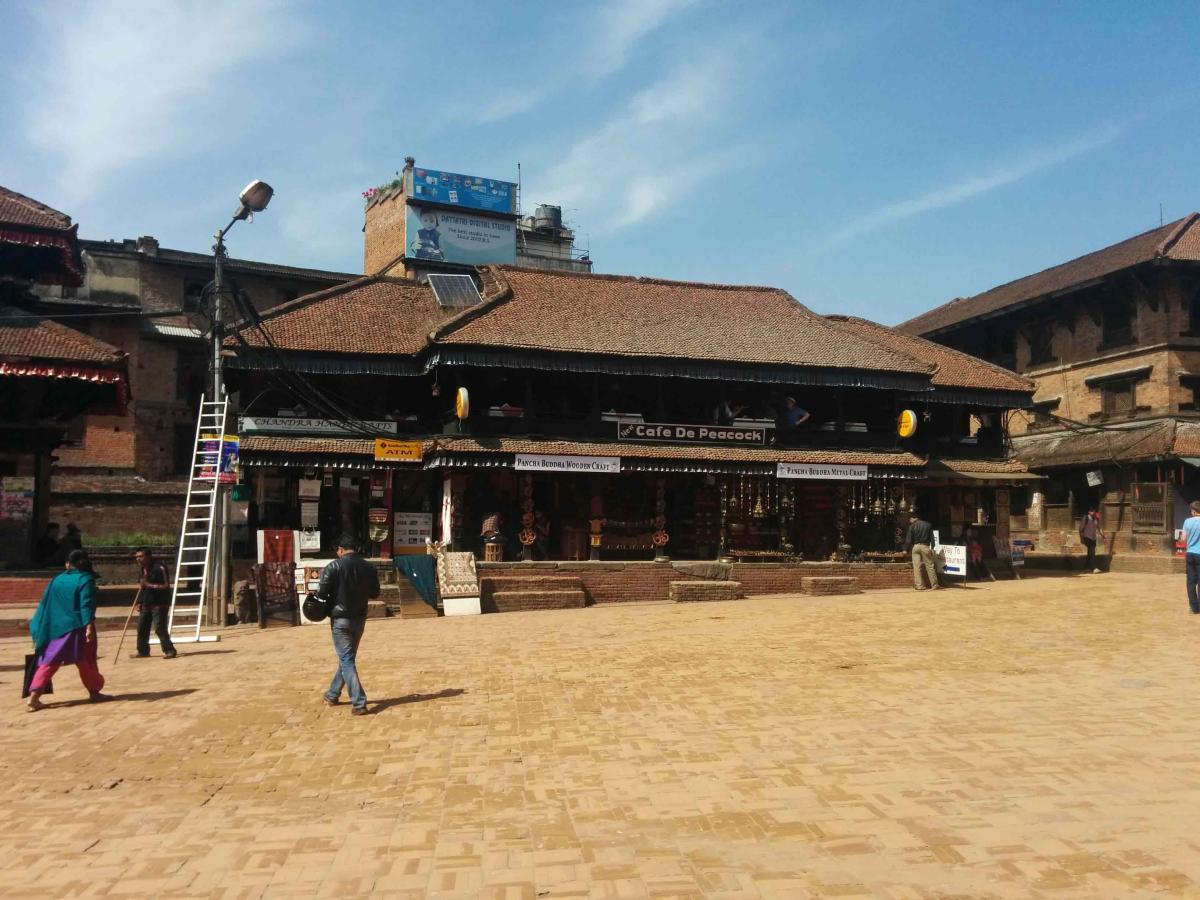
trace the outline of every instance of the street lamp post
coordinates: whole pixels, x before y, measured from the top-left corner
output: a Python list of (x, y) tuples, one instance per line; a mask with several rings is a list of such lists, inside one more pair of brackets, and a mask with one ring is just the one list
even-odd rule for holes
[[(239, 220), (252, 220), (254, 213), (264, 211), (273, 196), (273, 189), (264, 182), (255, 179), (239, 194), (239, 206), (228, 224), (214, 234), (214, 273), (211, 315), (211, 399), (218, 402), (226, 397), (223, 379), (222, 353), (224, 335), (223, 322), (223, 268), (226, 255), (224, 237)], [(211, 557), (213, 561), (211, 573), (212, 597), (209, 615), (224, 625), (224, 602), (228, 594), (231, 569), (229, 563), (230, 545), (228, 522), (230, 517), (229, 494), (220, 481), (219, 458), (215, 473), (214, 488), (217, 493), (213, 524), (219, 539), (219, 552)], [(222, 427), (218, 447), (224, 442), (224, 421)]]

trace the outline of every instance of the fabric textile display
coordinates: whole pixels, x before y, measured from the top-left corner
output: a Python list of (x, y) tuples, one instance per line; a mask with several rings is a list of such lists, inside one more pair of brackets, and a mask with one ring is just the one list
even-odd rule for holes
[(435, 564), (435, 557), (428, 555), (415, 555), (393, 557), (393, 561), (398, 571), (405, 576), (420, 594), (423, 600), (432, 607), (437, 608), (437, 582)]

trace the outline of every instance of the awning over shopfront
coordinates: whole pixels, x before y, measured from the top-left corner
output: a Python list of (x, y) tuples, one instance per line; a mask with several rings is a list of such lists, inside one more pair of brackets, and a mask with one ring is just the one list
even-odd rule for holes
[(931, 480), (950, 483), (957, 482), (986, 482), (996, 484), (1014, 484), (1024, 482), (1034, 482), (1043, 480), (1044, 476), (1030, 473), (1025, 465), (1016, 459), (1004, 459), (998, 460), (939, 458), (930, 458), (925, 470), (925, 477)]
[(1200, 425), (1168, 419), (1162, 421), (1125, 428), (1115, 427), (1058, 431), (1043, 435), (1024, 435), (1013, 439), (1015, 456), (1031, 470), (1078, 467), (1122, 463), (1152, 462), (1187, 456), (1200, 456)]
[[(686, 446), (607, 442), (548, 441), (514, 438), (479, 438), (467, 436), (442, 436), (422, 439), (422, 463), (394, 463), (375, 459), (375, 444), (370, 440), (351, 438), (315, 438), (249, 435), (241, 437), (240, 451), (242, 463), (247, 466), (325, 467), (361, 470), (395, 465), (400, 468), (517, 468), (519, 457), (616, 460), (616, 465), (605, 467), (599, 462), (592, 471), (616, 469), (622, 472), (663, 472), (774, 475), (780, 462), (832, 466), (867, 466), (870, 477), (921, 478), (926, 459), (908, 452), (821, 449), (809, 450), (757, 447)], [(561, 471), (583, 471), (566, 464)]]

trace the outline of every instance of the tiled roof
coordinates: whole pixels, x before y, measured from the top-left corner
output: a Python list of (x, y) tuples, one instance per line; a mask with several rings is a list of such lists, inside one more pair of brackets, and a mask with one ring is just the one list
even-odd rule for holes
[(1006, 369), (914, 335), (902, 333), (894, 329), (860, 318), (835, 315), (827, 317), (845, 328), (856, 332), (863, 338), (936, 367), (931, 380), (935, 386), (965, 389), (980, 389), (1026, 393), (1032, 394), (1035, 388), (1034, 383)]
[(0, 186), (0, 227), (14, 225), (52, 230), (65, 231), (71, 228), (71, 220), (69, 216), (24, 195)]
[(899, 325), (899, 330), (914, 334), (929, 335), (971, 319), (996, 313), (1011, 306), (1066, 290), (1133, 266), (1156, 259), (1200, 261), (1200, 214), (1193, 213), (1187, 217), (1140, 234), (1113, 245), (1039, 272), (999, 286), (970, 298), (956, 299)]
[[(352, 354), (393, 355), (415, 355), (426, 347), (430, 332), (457, 311), (440, 308), (429, 287), (406, 279), (378, 276), (369, 276), (332, 288), (305, 296), (273, 308), (262, 315), (263, 327), (278, 346), (291, 351)], [(241, 333), (250, 346), (263, 347), (266, 343), (254, 327), (246, 326)], [(227, 345), (236, 345), (232, 338), (226, 341)]]
[(1019, 460), (1014, 458), (1002, 459), (964, 459), (936, 457), (930, 460), (931, 465), (935, 463), (950, 471), (966, 475), (975, 474), (1022, 474), (1028, 472), (1028, 467)]
[[(114, 241), (84, 239), (79, 242), (81, 249), (93, 255), (124, 256), (203, 268), (211, 272), (214, 257), (210, 254), (164, 248), (159, 248), (152, 256), (139, 252), (134, 240)], [(360, 278), (359, 274), (305, 268), (237, 258), (227, 258), (224, 263), (225, 272), (245, 272), (335, 283), (342, 283)]]
[(374, 456), (374, 444), (372, 440), (353, 438), (301, 438), (254, 435), (241, 437), (239, 444), (239, 452), (308, 453)]
[(437, 451), (461, 453), (521, 453), (578, 456), (610, 456), (645, 459), (681, 459), (767, 463), (784, 462), (915, 467), (924, 465), (925, 459), (906, 451), (894, 452), (827, 449), (785, 449), (769, 447), (730, 447), (716, 446), (537, 440), (514, 438), (482, 438), (450, 436), (436, 439)]
[(1014, 456), (1030, 469), (1034, 470), (1058, 467), (1109, 464), (1116, 460), (1123, 463), (1161, 458), (1177, 453), (1175, 446), (1176, 423), (1173, 419), (1125, 428), (1109, 428), (1099, 431), (1067, 430), (1046, 434), (1017, 436), (1013, 438)]
[(91, 336), (47, 319), (32, 315), (14, 307), (0, 305), (0, 357), (11, 359), (58, 361), (106, 366), (118, 364), (126, 356), (123, 352)]
[(440, 331), (438, 343), (546, 351), (875, 371), (925, 375), (933, 367), (875, 344), (807, 309), (783, 290), (764, 287), (717, 285), (624, 276), (565, 273), (501, 266), (484, 269), (487, 301)]
[(1200, 422), (1191, 422), (1177, 421), (1176, 426), (1173, 447), (1174, 456), (1200, 458)]

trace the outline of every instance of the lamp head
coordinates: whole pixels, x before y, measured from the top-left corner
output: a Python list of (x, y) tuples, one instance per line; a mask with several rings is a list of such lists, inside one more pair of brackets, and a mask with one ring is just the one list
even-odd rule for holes
[(273, 188), (263, 181), (255, 180), (246, 186), (239, 196), (241, 205), (233, 218), (240, 220), (251, 218), (253, 214), (265, 210), (273, 195)]

